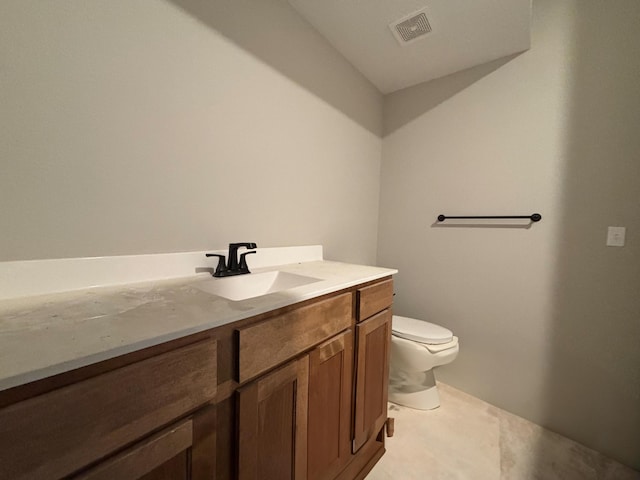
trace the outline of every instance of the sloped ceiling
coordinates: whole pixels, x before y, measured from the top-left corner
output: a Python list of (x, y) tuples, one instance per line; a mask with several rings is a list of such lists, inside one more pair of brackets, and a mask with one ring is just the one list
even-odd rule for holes
[[(530, 46), (530, 32), (531, 0), (289, 0), (290, 4), (381, 91), (385, 94), (503, 57), (527, 50)], [(424, 11), (432, 28), (431, 32), (412, 42), (401, 45), (393, 34), (389, 25), (418, 11)]]

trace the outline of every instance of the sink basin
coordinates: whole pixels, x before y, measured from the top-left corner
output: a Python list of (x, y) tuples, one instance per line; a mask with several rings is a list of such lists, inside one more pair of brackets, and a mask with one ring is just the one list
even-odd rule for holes
[(300, 286), (320, 281), (321, 279), (310, 277), (279, 271), (268, 271), (270, 272), (255, 273), (223, 278), (215, 278), (193, 285), (202, 291), (236, 301), (243, 300)]

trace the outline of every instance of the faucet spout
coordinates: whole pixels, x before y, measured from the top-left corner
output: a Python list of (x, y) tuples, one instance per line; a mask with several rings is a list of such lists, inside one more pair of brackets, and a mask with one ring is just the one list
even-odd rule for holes
[(236, 275), (245, 273), (249, 273), (245, 264), (245, 268), (241, 268), (238, 259), (238, 249), (244, 247), (248, 249), (253, 249), (257, 248), (256, 243), (250, 242), (242, 242), (240, 243), (230, 243), (229, 246), (228, 258), (227, 275)]

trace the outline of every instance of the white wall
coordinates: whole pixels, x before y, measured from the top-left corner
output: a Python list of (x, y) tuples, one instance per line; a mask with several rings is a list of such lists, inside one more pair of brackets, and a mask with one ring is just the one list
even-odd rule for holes
[[(457, 361), (437, 371), (440, 379), (640, 469), (640, 158), (640, 56), (640, 3), (634, 0), (603, 2), (596, 0), (535, 0), (531, 51), (386, 96), (378, 264), (398, 267), (395, 312), (424, 319), (450, 327), (460, 338), (461, 348)], [(434, 224), (437, 215), (528, 214), (541, 212), (543, 221), (528, 228), (502, 228), (487, 226), (446, 227)], [(607, 225), (627, 226), (627, 245), (623, 248), (605, 247)]]
[(71, 257), (219, 249), (231, 241), (254, 241), (260, 246), (324, 244), (326, 258), (365, 263), (375, 263), (378, 208), (382, 95), (285, 3), (278, 0), (222, 0), (214, 2), (145, 0), (76, 1), (4, 0), (0, 6), (0, 260)]

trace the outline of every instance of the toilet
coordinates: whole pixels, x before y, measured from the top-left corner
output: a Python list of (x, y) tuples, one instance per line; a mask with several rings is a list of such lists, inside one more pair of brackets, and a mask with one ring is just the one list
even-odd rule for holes
[(437, 408), (440, 404), (433, 368), (450, 363), (457, 357), (459, 349), (458, 338), (449, 330), (441, 326), (421, 320), (394, 315), (392, 321), (391, 353), (389, 387), (389, 401), (401, 405), (416, 409), (425, 410)]

